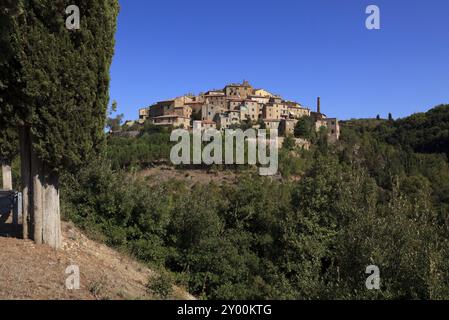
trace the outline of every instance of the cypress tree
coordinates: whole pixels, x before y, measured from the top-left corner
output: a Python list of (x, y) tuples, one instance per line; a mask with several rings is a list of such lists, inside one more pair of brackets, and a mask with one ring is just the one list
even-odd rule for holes
[(16, 132), (14, 128), (0, 122), (0, 160), (2, 172), (2, 189), (7, 190), (13, 190), (11, 164), (13, 159), (16, 157), (18, 150), (18, 142)]
[[(61, 246), (59, 200), (59, 176), (61, 172), (79, 166), (98, 150), (103, 142), (108, 100), (109, 78), (109, 68), (112, 61), (116, 23), (119, 8), (117, 0), (19, 0), (17, 4), (19, 14), (13, 16), (9, 12), (7, 18), (12, 20), (12, 29), (8, 41), (13, 53), (9, 67), (17, 74), (16, 95), (10, 100), (14, 110), (15, 123), (19, 129), (24, 195), (30, 202), (24, 201), (24, 209), (28, 211), (31, 223), (24, 232), (25, 236), (30, 234), (37, 244), (45, 243), (57, 248)], [(66, 8), (75, 4), (80, 10), (80, 29), (70, 31), (66, 26)]]
[(394, 121), (392, 113), (389, 113), (388, 116), (388, 121), (390, 121), (390, 122)]
[(18, 148), (17, 133), (14, 126), (12, 105), (9, 103), (13, 100), (10, 94), (14, 92), (14, 88), (9, 87), (11, 81), (14, 81), (14, 74), (10, 73), (9, 62), (11, 61), (12, 51), (10, 46), (8, 46), (8, 39), (11, 28), (11, 17), (17, 13), (19, 8), (13, 0), (2, 0), (0, 7), (0, 95), (0, 162), (2, 173), (2, 183), (1, 187), (6, 190), (13, 189), (12, 182), (11, 161), (17, 156)]

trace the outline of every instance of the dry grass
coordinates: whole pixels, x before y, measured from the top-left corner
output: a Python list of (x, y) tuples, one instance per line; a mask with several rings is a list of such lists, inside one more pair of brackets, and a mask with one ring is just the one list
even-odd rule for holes
[[(63, 223), (64, 246), (62, 250), (57, 251), (45, 246), (37, 246), (32, 242), (9, 238), (0, 238), (0, 299), (57, 299), (64, 300), (77, 299), (84, 300), (107, 299), (119, 300), (128, 299), (158, 299), (149, 292), (146, 287), (149, 278), (156, 277), (155, 273), (142, 264), (104, 245), (90, 240), (71, 224)], [(67, 266), (76, 265), (80, 267), (80, 290), (67, 290), (65, 284), (68, 275), (65, 273)], [(174, 287), (173, 294), (169, 299), (194, 299), (190, 295), (180, 288)]]
[(159, 166), (157, 167), (145, 169), (139, 172), (138, 176), (146, 179), (150, 184), (163, 182), (173, 180), (183, 181), (190, 185), (199, 184), (205, 185), (213, 182), (214, 183), (219, 185), (224, 184), (235, 184), (239, 176), (235, 172), (228, 170), (223, 171), (217, 170), (209, 173), (207, 170), (195, 169), (188, 169), (179, 170), (171, 167)]

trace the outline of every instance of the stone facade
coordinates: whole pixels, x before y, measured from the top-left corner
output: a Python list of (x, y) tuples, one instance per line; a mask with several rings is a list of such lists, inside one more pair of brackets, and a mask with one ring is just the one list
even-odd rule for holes
[(320, 127), (325, 127), (328, 131), (329, 141), (331, 142), (335, 142), (339, 140), (340, 136), (340, 128), (338, 119), (334, 118), (323, 118), (323, 119), (316, 121), (315, 126), (316, 124), (316, 130), (318, 131), (322, 128)]
[(250, 84), (246, 81), (245, 81), (241, 84), (232, 84), (228, 85), (224, 88), (224, 92), (226, 96), (231, 97), (239, 97), (245, 99), (249, 96), (253, 94), (254, 90)]
[(338, 119), (328, 118), (321, 113), (320, 100), (318, 99), (317, 112), (313, 112), (309, 109), (294, 101), (288, 101), (263, 89), (255, 89), (245, 80), (242, 84), (231, 84), (220, 90), (211, 90), (197, 96), (188, 95), (157, 103), (147, 108), (139, 110), (139, 122), (142, 123), (149, 119), (157, 125), (171, 125), (177, 127), (182, 126), (186, 128), (192, 128), (193, 118), (200, 119), (206, 126), (211, 125), (224, 129), (245, 122), (254, 126), (262, 120), (267, 129), (279, 129), (283, 135), (294, 135), (294, 128), (298, 120), (308, 116), (312, 118), (316, 125), (317, 130), (324, 126), (328, 129), (330, 141), (337, 141), (340, 136), (340, 130)]
[(160, 116), (152, 119), (152, 123), (157, 126), (170, 127), (179, 128), (190, 129), (191, 119), (189, 118), (176, 115), (163, 115), (165, 116)]

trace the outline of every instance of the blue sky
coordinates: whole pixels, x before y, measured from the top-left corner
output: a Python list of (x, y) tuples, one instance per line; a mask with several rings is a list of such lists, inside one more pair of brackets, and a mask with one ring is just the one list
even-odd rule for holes
[[(307, 106), (315, 108), (316, 96), (321, 96), (323, 113), (342, 119), (385, 116), (390, 112), (396, 117), (403, 117), (416, 112), (425, 111), (436, 105), (449, 102), (449, 0), (225, 0), (120, 0), (121, 10), (116, 38), (116, 50), (111, 71), (112, 79), (110, 97), (118, 102), (120, 113), (124, 113), (126, 119), (136, 119), (138, 110), (157, 101), (175, 97), (191, 92), (195, 93), (221, 87), (228, 83), (248, 80), (256, 87), (261, 87)], [(379, 6), (381, 13), (381, 30), (366, 30), (366, 7), (371, 4)]]

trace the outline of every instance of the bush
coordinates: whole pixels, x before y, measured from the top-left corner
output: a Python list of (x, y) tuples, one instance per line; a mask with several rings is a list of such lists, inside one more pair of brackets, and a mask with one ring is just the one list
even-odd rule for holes
[[(64, 215), (114, 246), (124, 248), (145, 262), (165, 268), (185, 280), (190, 293), (209, 299), (449, 299), (449, 236), (449, 165), (444, 154), (419, 154), (407, 146), (387, 143), (384, 135), (391, 135), (388, 123), (376, 120), (375, 124), (367, 121), (344, 124), (341, 142), (334, 148), (323, 145), (308, 151), (281, 150), (280, 167), (284, 175), (300, 173), (302, 178), (295, 182), (275, 181), (247, 173), (240, 174), (237, 184), (218, 186), (214, 184), (188, 186), (184, 183), (173, 181), (151, 185), (121, 170), (115, 170), (103, 159), (90, 163), (88, 167), (63, 177), (61, 190)], [(373, 264), (381, 268), (382, 286), (376, 293), (365, 289), (365, 268)], [(172, 280), (163, 275), (149, 283), (149, 289), (165, 298)]]
[(147, 284), (147, 290), (149, 294), (154, 294), (158, 297), (164, 300), (169, 298), (173, 293), (173, 279), (168, 272), (161, 272), (159, 275), (150, 277)]

